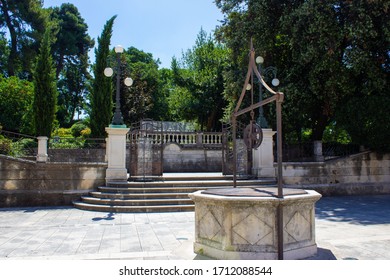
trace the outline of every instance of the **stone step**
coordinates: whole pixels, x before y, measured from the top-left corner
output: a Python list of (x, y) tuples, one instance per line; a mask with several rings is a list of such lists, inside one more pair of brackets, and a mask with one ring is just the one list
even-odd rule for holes
[[(194, 211), (194, 204), (187, 194), (202, 190), (224, 188), (233, 188), (233, 177), (210, 174), (199, 174), (188, 176), (185, 174), (169, 174), (168, 176), (153, 178), (140, 177), (134, 178), (126, 182), (110, 182), (105, 186), (98, 187), (96, 191), (89, 192), (89, 196), (82, 196), (81, 201), (74, 202), (75, 207), (85, 210), (109, 212), (161, 212), (184, 211)], [(269, 179), (254, 179), (246, 177), (239, 177), (237, 180), (237, 187), (266, 187), (275, 186), (275, 180)]]
[[(110, 193), (129, 194), (136, 193), (136, 194), (159, 193), (163, 193), (167, 194), (172, 193), (192, 193), (199, 190), (202, 190), (214, 188), (220, 188), (223, 186), (219, 187), (192, 186), (174, 187), (139, 187), (128, 188), (122, 187), (113, 187), (103, 186), (98, 188), (99, 191), (105, 193)], [(226, 188), (232, 186), (225, 186)]]
[(91, 197), (86, 197), (82, 197), (82, 202), (91, 204), (100, 205), (124, 206), (128, 206), (161, 205), (188, 205), (193, 204), (192, 200), (187, 196), (187, 198), (182, 198), (156, 199), (149, 198), (147, 199), (107, 199)]
[[(232, 181), (234, 176), (230, 175), (204, 175), (200, 174), (195, 176), (190, 174), (189, 175), (183, 174), (169, 174), (171, 175), (157, 176), (133, 176), (128, 179), (129, 182), (141, 182), (162, 181), (193, 181), (214, 180), (228, 180)], [(244, 177), (240, 179), (250, 179), (251, 177)]]
[[(131, 181), (125, 182), (109, 182), (107, 187), (126, 188), (139, 188), (146, 187), (150, 188), (157, 187), (168, 187), (172, 188), (177, 187), (200, 187), (198, 186), (207, 187), (211, 187), (220, 186), (226, 187), (233, 186), (233, 180), (205, 180), (199, 181), (183, 180), (181, 181), (162, 181), (140, 182), (135, 182)], [(237, 186), (248, 186), (269, 185), (274, 185), (276, 180), (261, 179), (263, 180), (237, 180), (236, 183)]]
[(156, 193), (152, 192), (146, 193), (124, 193), (98, 192), (90, 192), (91, 196), (96, 198), (115, 199), (148, 199), (148, 198), (152, 199), (175, 198), (188, 198), (188, 193), (184, 192), (172, 192)]
[(79, 209), (84, 210), (92, 211), (107, 212), (133, 213), (141, 213), (164, 212), (173, 212), (190, 211), (194, 211), (195, 206), (193, 204), (187, 205), (158, 205), (136, 206), (128, 206), (106, 205), (99, 205), (81, 202), (74, 202), (74, 206)]

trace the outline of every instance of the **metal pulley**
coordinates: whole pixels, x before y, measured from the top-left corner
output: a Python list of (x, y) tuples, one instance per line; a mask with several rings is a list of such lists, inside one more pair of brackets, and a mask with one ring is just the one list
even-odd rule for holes
[(263, 140), (263, 135), (262, 130), (260, 126), (253, 122), (251, 122), (244, 130), (244, 142), (248, 149), (257, 149), (261, 144)]

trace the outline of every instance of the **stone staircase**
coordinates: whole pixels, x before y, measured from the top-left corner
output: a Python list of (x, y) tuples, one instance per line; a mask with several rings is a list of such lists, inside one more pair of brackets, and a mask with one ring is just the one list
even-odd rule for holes
[[(200, 190), (219, 188), (226, 188), (233, 187), (233, 180), (232, 176), (226, 176), (210, 174), (192, 174), (187, 176), (182, 174), (170, 174), (162, 177), (150, 178), (131, 178), (131, 181), (125, 182), (113, 182), (105, 186), (98, 187), (96, 191), (90, 192), (88, 196), (82, 196), (80, 201), (75, 201), (74, 206), (79, 209), (92, 211), (113, 212), (129, 212), (133, 213), (190, 211), (194, 211), (194, 204), (187, 194)], [(257, 179), (239, 178), (237, 181), (237, 187), (247, 187), (252, 186), (259, 187), (263, 186), (268, 187), (273, 186), (277, 183), (272, 179)]]

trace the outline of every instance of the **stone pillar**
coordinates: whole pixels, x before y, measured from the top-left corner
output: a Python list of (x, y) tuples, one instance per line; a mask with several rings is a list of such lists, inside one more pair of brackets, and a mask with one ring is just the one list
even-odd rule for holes
[(324, 161), (324, 159), (322, 147), (322, 141), (314, 141), (313, 146), (314, 155), (314, 159), (316, 162), (320, 162)]
[(107, 153), (107, 157), (108, 167), (106, 171), (106, 182), (113, 181), (127, 181), (126, 156), (126, 136), (130, 128), (115, 128), (107, 127), (106, 131), (108, 134), (108, 140), (106, 149)]
[(258, 177), (269, 177), (274, 178), (276, 175), (274, 164), (273, 143), (273, 136), (276, 132), (271, 129), (262, 129), (263, 135), (263, 139), (262, 143), (259, 148), (253, 151), (253, 162), (252, 173)]
[(47, 162), (48, 159), (47, 148), (48, 137), (44, 136), (39, 136), (38, 138), (37, 136), (38, 142), (38, 152), (36, 157), (36, 161), (39, 162)]

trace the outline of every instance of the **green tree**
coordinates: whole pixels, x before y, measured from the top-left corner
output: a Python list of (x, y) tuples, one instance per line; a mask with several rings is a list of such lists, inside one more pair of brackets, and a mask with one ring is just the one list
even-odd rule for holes
[(31, 82), (14, 77), (5, 78), (0, 75), (0, 123), (3, 127), (3, 129), (17, 132), (30, 133), (29, 129), (31, 125), (31, 119), (28, 117), (31, 109), (31, 105), (33, 98), (33, 85)]
[[(245, 64), (249, 38), (253, 37), (257, 53), (265, 57), (266, 62), (279, 68), (278, 74), (282, 84), (280, 90), (285, 93), (284, 114), (284, 131), (291, 135), (295, 132), (299, 136), (302, 129), (309, 128), (312, 132), (312, 140), (321, 140), (326, 126), (335, 120), (336, 112), (343, 111), (348, 102), (360, 96), (375, 95), (388, 95), (387, 83), (389, 78), (389, 2), (380, 0), (374, 1), (328, 1), (302, 0), (298, 1), (234, 0), (217, 0), (216, 3), (225, 15), (225, 19), (216, 36), (232, 49), (232, 60), (239, 68), (241, 72), (229, 71), (226, 76), (227, 84), (242, 84), (242, 71)], [(226, 96), (234, 96), (235, 87), (226, 87)], [(233, 98), (229, 101), (233, 104), (237, 100)], [(351, 107), (357, 108), (354, 103), (349, 103)], [(358, 103), (367, 101), (359, 98)], [(338, 125), (343, 125), (340, 118)]]
[[(58, 7), (51, 8), (51, 19), (57, 27), (57, 31), (56, 40), (52, 47), (56, 64), (56, 76), (59, 77), (62, 70), (68, 64), (74, 64), (73, 62), (78, 60), (87, 55), (89, 50), (94, 46), (94, 42), (87, 33), (88, 27), (84, 20), (81, 16), (76, 6), (69, 3), (65, 3)], [(83, 64), (83, 68), (87, 67)]]
[(35, 134), (39, 136), (46, 136), (50, 138), (55, 118), (57, 98), (57, 92), (55, 74), (55, 68), (51, 54), (50, 39), (50, 28), (45, 33), (42, 41), (38, 57), (37, 58), (36, 65), (33, 77), (34, 79), (34, 89), (33, 112), (34, 118)]
[(6, 36), (5, 37), (5, 33), (1, 32), (0, 33), (0, 73), (4, 75), (5, 74), (7, 73), (8, 65), (9, 48)]
[(58, 104), (57, 119), (61, 127), (69, 127), (73, 123), (74, 119), (82, 113), (86, 107), (86, 100), (89, 93), (89, 89), (88, 84), (90, 79), (90, 75), (87, 70), (88, 61), (87, 63), (88, 56), (83, 56), (76, 60), (75, 60), (70, 63), (66, 63), (59, 80), (57, 84), (59, 93), (58, 100)]
[[(158, 113), (159, 108), (154, 105), (158, 104), (154, 102), (158, 99), (158, 61), (155, 61), (151, 53), (146, 53), (134, 47), (130, 47), (122, 53), (121, 68), (121, 111), (123, 115), (124, 121), (127, 125), (131, 125), (131, 123), (136, 122), (144, 118), (160, 119)], [(122, 81), (127, 77), (131, 77), (133, 80), (133, 85), (127, 88)]]
[(173, 120), (171, 114), (169, 110), (169, 96), (172, 91), (173, 87), (173, 74), (171, 69), (163, 68), (158, 70), (158, 88), (157, 93), (154, 97), (154, 104), (152, 109), (152, 113), (149, 117), (156, 120), (167, 120), (165, 121)]
[(84, 107), (88, 90), (88, 82), (91, 77), (88, 71), (88, 51), (93, 47), (94, 42), (87, 33), (88, 27), (84, 20), (81, 16), (76, 6), (66, 2), (59, 7), (50, 8), (50, 18), (56, 29), (56, 40), (52, 47), (53, 56), (56, 66), (56, 76), (58, 80), (58, 89), (59, 89), (57, 118), (59, 122), (60, 126), (67, 127), (71, 125), (76, 113), (80, 114)]
[(32, 64), (36, 55), (42, 35), (47, 27), (47, 13), (42, 7), (42, 1), (38, 0), (0, 0), (0, 29), (7, 28), (10, 40), (9, 54), (7, 64), (7, 76), (12, 76), (17, 75), (29, 78), (33, 68)]
[(106, 22), (101, 35), (98, 39), (98, 46), (95, 50), (96, 63), (93, 68), (94, 76), (92, 84), (92, 90), (90, 98), (90, 103), (91, 107), (90, 116), (91, 136), (96, 137), (105, 137), (106, 134), (105, 129), (111, 121), (113, 108), (112, 93), (113, 91), (112, 80), (104, 76), (104, 70), (107, 66), (107, 59), (110, 53), (110, 44), (113, 26), (116, 16), (114, 16)]
[[(223, 109), (226, 105), (223, 95), (224, 87), (223, 73), (228, 65), (228, 51), (223, 45), (218, 43), (202, 29), (198, 35), (194, 47), (185, 53), (180, 61), (173, 59), (172, 64), (172, 68), (175, 85), (182, 88), (181, 90), (176, 90), (176, 94), (170, 97), (171, 105), (176, 106), (180, 106), (180, 113), (185, 120), (198, 122), (202, 129), (215, 130), (220, 128), (220, 123), (223, 113)], [(186, 101), (184, 106), (182, 106), (182, 101)], [(174, 96), (180, 100), (175, 100)]]

